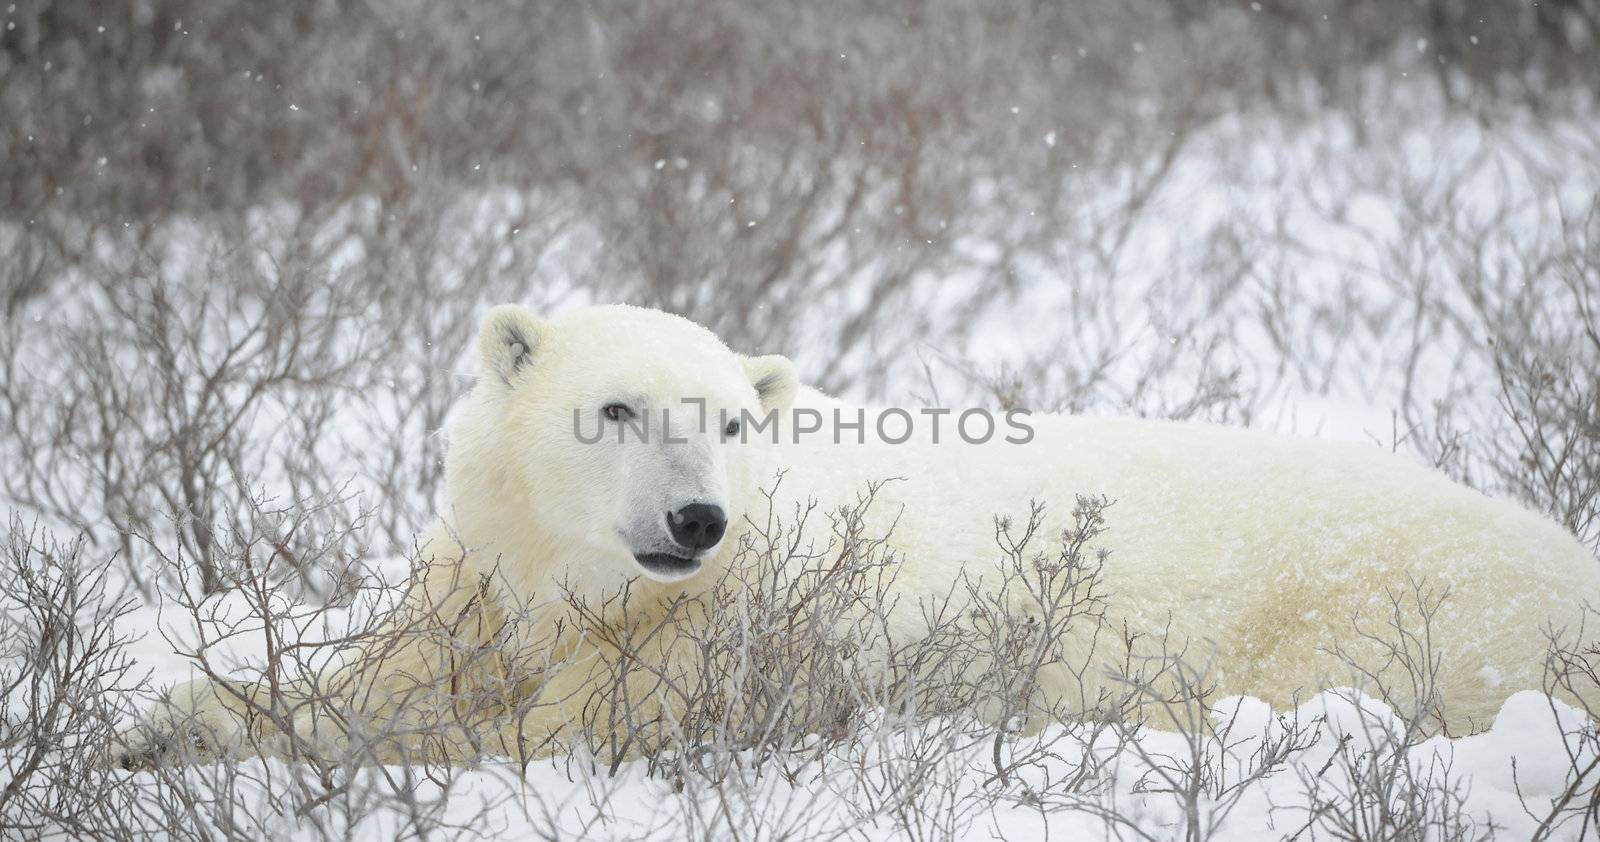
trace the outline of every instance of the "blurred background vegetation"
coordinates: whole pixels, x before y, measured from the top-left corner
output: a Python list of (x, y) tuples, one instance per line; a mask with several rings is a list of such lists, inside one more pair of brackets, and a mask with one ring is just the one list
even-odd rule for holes
[(1595, 333), (1600, 2), (1074, 0), (1066, 3), (864, 2), (773, 4), (723, 0), (629, 3), (250, 2), (246, 0), (15, 1), (0, 25), (0, 247), (7, 473), (0, 483), (12, 505), (142, 558), (130, 535), (167, 524), (207, 566), (224, 556), (216, 537), (255, 501), (356, 500), (391, 551), (431, 516), (440, 481), (441, 426), (465, 380), (463, 351), (484, 307), (510, 299), (548, 310), (583, 301), (619, 300), (677, 311), (712, 327), (739, 351), (789, 353), (810, 383), (861, 400), (968, 402), (1199, 418), (1316, 432), (1299, 402), (1327, 398), (1373, 408), (1372, 439), (1413, 452), (1488, 490), (1516, 493), (1595, 541), (1594, 493), (1570, 485), (1596, 464)]

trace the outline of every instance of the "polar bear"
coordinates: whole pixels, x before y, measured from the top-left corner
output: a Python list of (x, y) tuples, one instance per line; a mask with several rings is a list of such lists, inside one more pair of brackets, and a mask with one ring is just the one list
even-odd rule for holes
[[(1379, 448), (1185, 422), (1044, 415), (1011, 418), (983, 437), (995, 419), (904, 412), (859, 424), (855, 408), (799, 385), (793, 365), (781, 356), (741, 357), (706, 329), (676, 315), (628, 306), (590, 306), (547, 321), (518, 306), (505, 304), (487, 313), (478, 336), (481, 377), (451, 423), (446, 469), (447, 505), (420, 548), (440, 560), (411, 594), (413, 615), (437, 616), (461, 641), (399, 648), (340, 684), (364, 698), (395, 698), (440, 681), (440, 666), (494, 637), (501, 602), (566, 589), (600, 604), (624, 587), (643, 605), (703, 589), (733, 562), (764, 504), (782, 512), (815, 500), (826, 507), (855, 500), (865, 486), (882, 481), (869, 518), (886, 537), (897, 567), (895, 624), (910, 633), (927, 618), (915, 608), (964, 577), (980, 581), (997, 562), (996, 517), (1026, 514), (1035, 500), (1046, 502), (1045, 535), (1060, 533), (1079, 494), (1114, 499), (1102, 536), (1109, 615), (1120, 626), (1204, 647), (1216, 692), (1255, 695), (1281, 707), (1321, 687), (1349, 683), (1348, 662), (1333, 655), (1357, 623), (1382, 630), (1394, 595), (1421, 581), (1450, 593), (1431, 624), (1444, 709), (1455, 731), (1484, 727), (1512, 692), (1542, 688), (1548, 629), (1574, 632), (1600, 589), (1600, 566), (1583, 545), (1551, 521), (1510, 502), (1495, 500)], [(199, 682), (174, 692), (173, 703), (205, 750), (227, 750), (273, 729), (244, 710), (257, 689)], [(558, 733), (570, 715), (553, 706), (540, 722), (516, 721), (514, 733)], [(570, 653), (583, 645), (553, 626), (535, 645), (545, 652)], [(1064, 673), (1041, 676), (1037, 692), (1046, 697), (1083, 691)], [(459, 755), (507, 750), (468, 733), (442, 751)], [(517, 695), (550, 690), (534, 677), (501, 687), (513, 710)], [(129, 765), (160, 760), (145, 744), (123, 755)], [(753, 420), (778, 417), (776, 435), (749, 429)], [(1381, 661), (1357, 639), (1345, 653)]]

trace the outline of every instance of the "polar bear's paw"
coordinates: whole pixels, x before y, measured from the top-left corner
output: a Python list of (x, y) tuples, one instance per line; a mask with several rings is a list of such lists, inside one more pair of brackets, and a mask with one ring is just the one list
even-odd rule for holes
[(110, 766), (133, 771), (152, 769), (156, 767), (208, 762), (239, 755), (246, 747), (250, 732), (242, 715), (234, 710), (228, 699), (238, 698), (211, 681), (201, 680), (176, 687), (159, 704), (117, 735), (107, 760)]
[(120, 734), (110, 760), (111, 766), (130, 771), (144, 771), (160, 767), (213, 760), (220, 756), (203, 728), (197, 725), (174, 728), (155, 723), (143, 723)]

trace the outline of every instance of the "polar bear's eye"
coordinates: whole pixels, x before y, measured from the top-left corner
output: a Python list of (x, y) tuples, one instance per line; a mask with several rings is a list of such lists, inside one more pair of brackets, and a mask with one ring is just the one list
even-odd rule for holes
[(631, 408), (624, 404), (620, 403), (612, 403), (605, 405), (602, 409), (602, 413), (607, 420), (618, 421), (634, 418), (636, 414)]
[(731, 438), (737, 436), (742, 428), (740, 421), (736, 419), (728, 422), (723, 431), (725, 436)]

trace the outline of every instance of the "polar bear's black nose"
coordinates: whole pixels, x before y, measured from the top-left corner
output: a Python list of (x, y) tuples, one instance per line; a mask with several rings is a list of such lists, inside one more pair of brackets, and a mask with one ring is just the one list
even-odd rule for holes
[(716, 545), (723, 536), (727, 523), (723, 510), (715, 505), (696, 503), (685, 506), (668, 516), (669, 527), (674, 540), (685, 548), (697, 551)]

